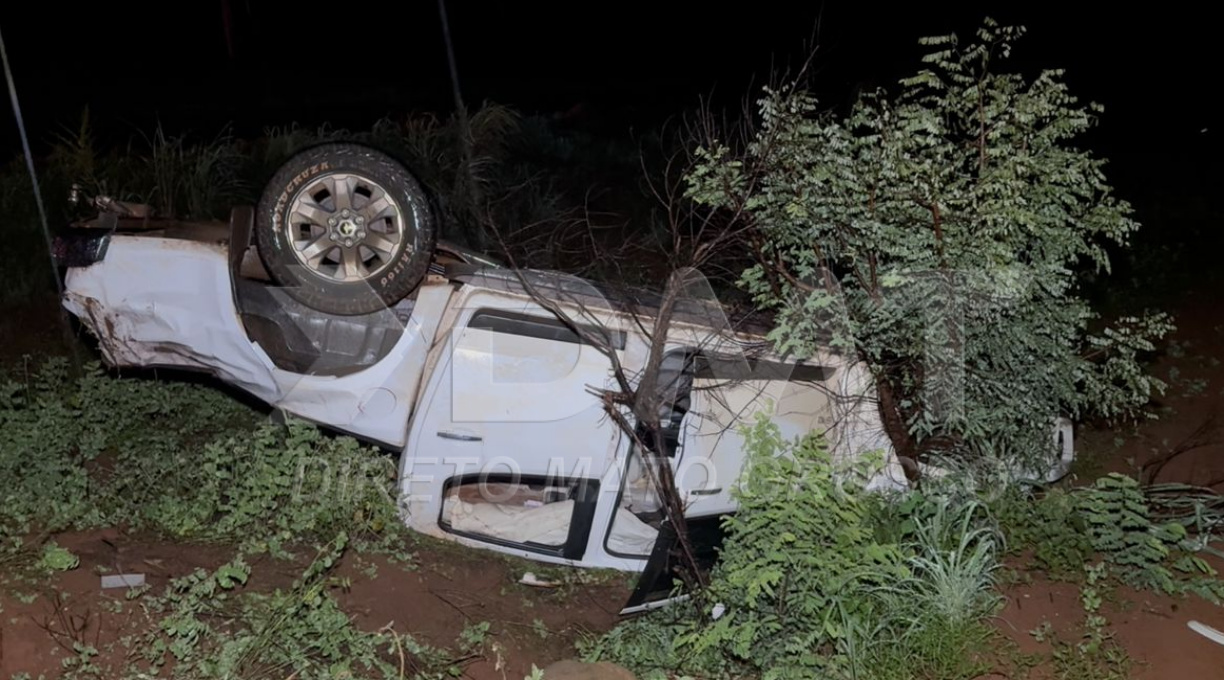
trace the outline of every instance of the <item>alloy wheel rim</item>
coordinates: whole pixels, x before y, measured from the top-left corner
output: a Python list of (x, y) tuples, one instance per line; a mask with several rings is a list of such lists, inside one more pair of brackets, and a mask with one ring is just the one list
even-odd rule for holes
[(407, 225), (403, 209), (380, 184), (364, 176), (348, 172), (335, 172), (318, 176), (300, 189), (290, 202), (285, 228), (292, 252), (298, 263), (317, 275), (332, 281), (347, 283), (367, 280), (391, 266), (405, 241)]

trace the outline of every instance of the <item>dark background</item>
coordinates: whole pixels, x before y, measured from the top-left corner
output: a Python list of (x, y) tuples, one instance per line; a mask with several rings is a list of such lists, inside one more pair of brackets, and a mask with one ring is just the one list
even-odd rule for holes
[[(955, 31), (967, 37), (985, 16), (1029, 27), (1013, 62), (1025, 68), (1065, 68), (1075, 94), (1106, 106), (1101, 126), (1085, 143), (1112, 160), (1111, 178), (1125, 196), (1143, 200), (1158, 194), (1162, 201), (1207, 201), (1219, 180), (1220, 112), (1216, 105), (1218, 30), (1199, 5), (1167, 3), (1136, 9), (1080, 9), (1073, 3), (976, 3), (962, 7), (913, 2), (896, 7), (864, 2), (811, 2), (499, 3), (450, 0), (448, 10), (463, 94), (471, 107), (487, 99), (536, 113), (580, 112), (579, 123), (609, 136), (649, 127), (713, 94), (717, 103), (735, 105), (768, 77), (771, 68), (798, 64), (816, 39), (815, 86), (827, 106), (845, 106), (858, 86), (887, 85), (918, 68), (919, 37)], [(257, 135), (266, 126), (293, 124), (362, 128), (379, 118), (425, 109), (445, 114), (454, 108), (437, 1), (295, 3), (265, 0), (189, 0), (173, 3), (70, 3), (49, 1), (8, 5), (0, 22), (30, 135), (37, 146), (61, 128), (76, 126), (86, 105), (103, 140), (121, 141), (162, 121), (170, 131), (212, 136), (228, 123), (238, 135)], [(0, 147), (10, 158), (21, 149), (8, 106), (0, 120)]]
[[(955, 31), (967, 36), (985, 15), (1030, 29), (1017, 52), (1017, 64), (1065, 69), (1079, 95), (1106, 104), (1104, 135), (1112, 146), (1155, 148), (1172, 144), (1200, 144), (1213, 137), (1217, 29), (1201, 9), (1169, 2), (1139, 11), (1070, 9), (1074, 3), (978, 3), (962, 9), (915, 2), (892, 9), (877, 3), (757, 2), (740, 5), (702, 2), (610, 3), (491, 3), (449, 1), (448, 10), (463, 92), (471, 104), (487, 98), (529, 110), (562, 111), (583, 101), (604, 115), (642, 124), (695, 103), (698, 96), (714, 92), (736, 100), (744, 95), (754, 75), (759, 84), (773, 65), (795, 64), (816, 34), (818, 85), (830, 106), (843, 102), (858, 83), (889, 83), (917, 67), (918, 37)], [(51, 0), (8, 7), (1, 25), (28, 122), (37, 137), (59, 122), (74, 123), (87, 103), (98, 120), (143, 128), (159, 115), (168, 125), (212, 131), (231, 119), (244, 131), (292, 121), (362, 125), (378, 117), (419, 108), (448, 110), (452, 100), (437, 1), (297, 3), (263, 0), (186, 0), (174, 3), (69, 3)], [(15, 132), (8, 118), (1, 138), (14, 150)], [(227, 47), (224, 14), (229, 8), (233, 55)]]

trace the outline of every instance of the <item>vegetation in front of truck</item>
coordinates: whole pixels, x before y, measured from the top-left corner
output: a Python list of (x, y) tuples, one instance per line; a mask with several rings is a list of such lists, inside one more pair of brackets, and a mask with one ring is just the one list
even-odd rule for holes
[[(784, 443), (764, 424), (749, 432), (749, 464), (719, 564), (693, 606), (677, 605), (628, 622), (583, 646), (588, 658), (616, 660), (646, 677), (767, 678), (974, 678), (993, 671), (1021, 675), (1033, 660), (1006, 645), (988, 619), (998, 611), (1002, 559), (1033, 555), (1032, 568), (1057, 572), (1079, 584), (1084, 616), (1079, 640), (1055, 636), (1047, 626), (1032, 631), (1033, 638), (1050, 645), (1059, 677), (1126, 677), (1130, 663), (1101, 612), (1101, 603), (1118, 585), (1218, 600), (1223, 591), (1216, 571), (1201, 557), (1212, 541), (1211, 523), (1157, 520), (1149, 497), (1128, 477), (1112, 474), (1085, 488), (1033, 496), (1031, 485), (1052, 459), (1051, 427), (1056, 414), (1114, 422), (1149, 416), (1148, 406), (1167, 386), (1144, 363), (1173, 326), (1164, 312), (1122, 317), (1113, 327), (1101, 324), (1081, 294), (1086, 274), (1109, 270), (1108, 247), (1124, 246), (1139, 226), (1105, 179), (1103, 162), (1071, 144), (1094, 124), (1099, 108), (1080, 106), (1054, 70), (1031, 79), (996, 71), (1024, 30), (987, 21), (969, 45), (944, 36), (923, 41), (935, 49), (895, 98), (882, 91), (863, 97), (845, 118), (819, 112), (817, 103), (797, 85), (767, 89), (759, 104), (760, 124), (740, 136), (742, 146), (704, 139), (688, 176), (688, 197), (730, 220), (750, 220), (757, 263), (740, 280), (760, 304), (778, 312), (773, 338), (781, 348), (805, 354), (828, 340), (864, 358), (875, 376), (886, 429), (901, 456), (949, 464), (950, 477), (921, 479), (920, 492), (898, 501), (862, 497), (862, 490), (800, 464), (804, 460), (830, 470), (818, 436)], [(766, 481), (772, 489), (803, 489), (802, 497), (754, 493)]]
[(400, 553), (407, 531), (397, 515), (394, 461), (373, 447), (361, 446), (355, 439), (327, 437), (315, 427), (296, 422), (283, 426), (270, 422), (217, 390), (201, 385), (116, 378), (95, 365), (76, 375), (65, 358), (55, 358), (0, 380), (0, 425), (6, 433), (6, 444), (0, 451), (0, 475), (9, 487), (0, 514), (0, 561), (22, 561), (35, 556), (39, 538), (63, 531), (115, 526), (154, 531), (171, 539), (239, 544), (249, 551), (287, 555), (294, 547), (330, 538), (343, 531), (360, 547)]
[(1000, 601), (993, 589), (1002, 541), (977, 504), (950, 505), (928, 500), (906, 502), (867, 491), (857, 478), (871, 469), (866, 462), (841, 470), (835, 465), (823, 436), (816, 432), (789, 442), (781, 437), (777, 426), (762, 415), (745, 431), (748, 456), (744, 473), (735, 489), (740, 512), (725, 521), (727, 534), (719, 564), (711, 575), (709, 588), (691, 605), (676, 605), (625, 624), (603, 637), (590, 641), (584, 650), (589, 659), (614, 659), (648, 678), (674, 672), (699, 677), (893, 677), (878, 672), (904, 659), (916, 675), (896, 677), (962, 677), (978, 668), (969, 657), (975, 643), (988, 635), (981, 618), (994, 612)]
[[(329, 437), (311, 424), (274, 424), (219, 391), (205, 386), (112, 376), (94, 365), (77, 374), (66, 359), (55, 358), (0, 377), (0, 424), (7, 442), (0, 449), (0, 474), (6, 489), (0, 511), (0, 587), (37, 593), (46, 576), (77, 568), (79, 559), (50, 538), (60, 532), (117, 526), (161, 535), (165, 540), (233, 546), (236, 555), (215, 570), (200, 569), (171, 581), (164, 589), (134, 588), (126, 596), (149, 617), (150, 628), (110, 643), (124, 654), (98, 648), (88, 636), (62, 641), (75, 647), (75, 654), (64, 659), (64, 678), (111, 677), (137, 679), (173, 668), (172, 678), (300, 678), (367, 677), (455, 677), (459, 662), (484, 649), (480, 635), (456, 642), (455, 649), (438, 649), (392, 627), (373, 632), (359, 630), (334, 598), (345, 585), (334, 573), (345, 551), (382, 554), (411, 569), (413, 543), (395, 501), (394, 460), (348, 437)], [(304, 566), (292, 586), (270, 591), (260, 587), (252, 566), (261, 555)], [(104, 665), (102, 657), (128, 659), (124, 667)]]
[(1002, 560), (1030, 555), (1032, 569), (1052, 570), (1080, 586), (1085, 616), (1081, 641), (1058, 636), (1045, 626), (1031, 632), (1038, 641), (1052, 644), (1060, 677), (1125, 677), (1129, 662), (1099, 611), (1103, 599), (1122, 586), (1224, 602), (1224, 582), (1203, 558), (1204, 546), (1189, 538), (1182, 523), (1153, 520), (1154, 509), (1131, 478), (1110, 474), (1093, 485), (1034, 499), (1014, 489), (1005, 494), (970, 493), (955, 483), (929, 485), (923, 492), (895, 495), (866, 490), (861, 482), (870, 464), (838, 468), (818, 432), (787, 441), (763, 413), (745, 433), (749, 459), (735, 492), (741, 512), (725, 521), (727, 534), (719, 563), (711, 575), (709, 587), (692, 602), (679, 603), (626, 622), (605, 635), (589, 638), (580, 646), (587, 659), (619, 662), (643, 677), (772, 678), (966, 679), (1024, 668), (1030, 661), (989, 624), (1004, 603), (998, 589), (1011, 577)]
[(1141, 361), (1174, 326), (1164, 312), (1122, 317), (1109, 327), (1100, 323), (1081, 294), (1083, 273), (1109, 270), (1108, 246), (1124, 245), (1138, 228), (1128, 204), (1116, 197), (1104, 174), (1106, 162), (1073, 145), (1095, 122), (1101, 108), (1079, 104), (1055, 69), (1031, 78), (999, 70), (1024, 30), (987, 21), (968, 44), (947, 36), (923, 40), (931, 49), (921, 70), (902, 81), (895, 97), (881, 91), (864, 95), (844, 118), (820, 112), (817, 101), (796, 85), (767, 89), (759, 102), (760, 121), (741, 148), (720, 142), (703, 146), (691, 175), (688, 196), (711, 209), (748, 216), (757, 231), (757, 262), (740, 280), (760, 304), (778, 312), (772, 337), (782, 349), (806, 355), (832, 334), (832, 343), (862, 356), (875, 376), (884, 424), (899, 454), (916, 460), (942, 456), (998, 460), (1017, 470), (1045, 470), (1051, 457), (1051, 428), (1054, 417), (1121, 419), (1137, 416), (1166, 383), (1145, 371)]

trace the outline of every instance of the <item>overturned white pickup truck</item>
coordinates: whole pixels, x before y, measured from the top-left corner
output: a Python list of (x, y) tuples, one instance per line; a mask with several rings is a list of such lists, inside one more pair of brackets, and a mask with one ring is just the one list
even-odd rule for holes
[[(511, 271), (484, 257), (435, 241), (431, 216), (412, 178), (377, 151), (349, 145), (307, 151), (286, 164), (257, 208), (236, 208), (229, 224), (190, 224), (106, 215), (59, 242), (59, 256), (66, 270), (64, 305), (97, 337), (105, 361), (112, 365), (202, 370), (284, 411), (400, 452), (400, 491), (407, 524), (420, 532), (474, 546), (553, 563), (646, 572), (628, 608), (643, 606), (650, 593), (669, 584), (657, 497), (646, 484), (639, 452), (607, 415), (596, 391), (613, 385), (610, 359), (539, 302), (542, 295), (610, 347), (629, 376), (643, 369), (651, 346), (641, 317), (652, 314), (651, 302), (555, 272)], [(744, 459), (740, 426), (768, 406), (785, 437), (822, 429), (837, 457), (877, 450), (887, 454), (875, 484), (905, 487), (905, 478), (880, 423), (868, 376), (854, 359), (829, 351), (797, 361), (770, 354), (761, 329), (732, 328), (720, 306), (687, 300), (675, 312), (663, 362), (668, 452), (694, 541), (706, 558), (713, 559), (721, 517), (736, 510), (731, 491)]]

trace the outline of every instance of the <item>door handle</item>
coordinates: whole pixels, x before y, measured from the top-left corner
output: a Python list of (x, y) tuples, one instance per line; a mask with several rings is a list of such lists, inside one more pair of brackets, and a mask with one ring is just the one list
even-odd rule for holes
[(463, 441), (482, 441), (482, 437), (477, 435), (446, 431), (438, 431), (437, 436), (448, 439)]

